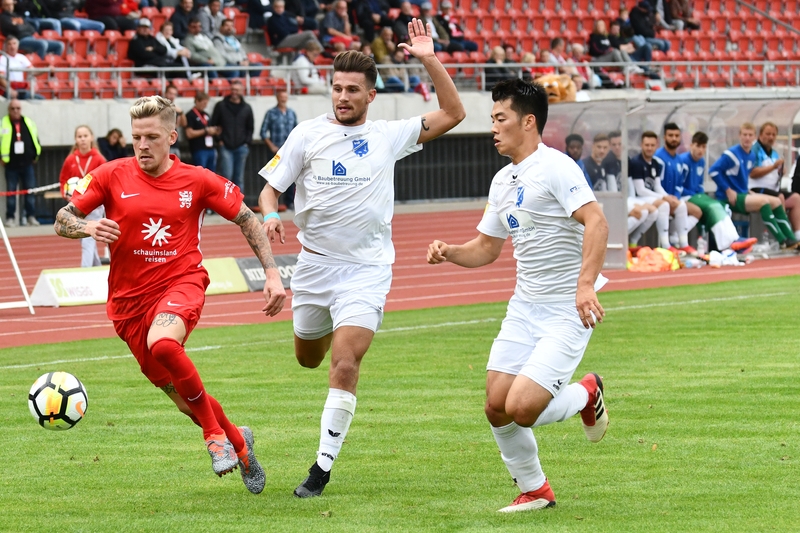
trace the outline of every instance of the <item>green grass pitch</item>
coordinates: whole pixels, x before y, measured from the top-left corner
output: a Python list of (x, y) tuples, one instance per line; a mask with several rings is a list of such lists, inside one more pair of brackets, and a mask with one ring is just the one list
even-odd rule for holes
[[(5, 466), (0, 482), (2, 532), (295, 532), (494, 531), (601, 532), (796, 531), (800, 530), (798, 338), (797, 304), (800, 276), (665, 289), (600, 293), (607, 320), (595, 333), (574, 380), (591, 370), (604, 375), (611, 426), (603, 442), (591, 445), (582, 434), (579, 417), (536, 430), (542, 464), (559, 502), (554, 509), (509, 515), (496, 513), (518, 494), (502, 462), (482, 411), (486, 356), (505, 311), (504, 303), (389, 313), (362, 366), (356, 416), (323, 498), (296, 500), (291, 494), (314, 459), (319, 433), (319, 417), (327, 392), (327, 361), (317, 370), (301, 369), (292, 356), (291, 323), (197, 330), (187, 345), (210, 393), (218, 398), (233, 422), (254, 429), (256, 451), (267, 472), (267, 486), (259, 497), (246, 491), (237, 472), (220, 479), (213, 475), (199, 429), (178, 412), (161, 392), (148, 384), (118, 338), (0, 350), (0, 413), (2, 417)], [(88, 389), (89, 405), (85, 419), (68, 432), (50, 432), (38, 427), (26, 408), (28, 388), (40, 374), (56, 369), (77, 375)]]

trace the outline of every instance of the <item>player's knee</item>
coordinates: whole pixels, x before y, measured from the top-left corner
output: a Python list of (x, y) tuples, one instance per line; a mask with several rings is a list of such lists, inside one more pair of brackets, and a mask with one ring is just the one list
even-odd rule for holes
[(505, 408), (507, 413), (517, 425), (524, 427), (530, 427), (534, 425), (540, 413), (537, 411), (530, 409), (525, 406), (515, 403), (507, 403)]
[(169, 363), (175, 356), (180, 354), (183, 349), (181, 345), (177, 340), (167, 337), (163, 337), (156, 340), (149, 347), (152, 355), (158, 362), (168, 368)]
[(303, 352), (297, 352), (296, 357), (300, 365), (305, 368), (315, 368), (319, 367), (324, 358), (324, 353), (322, 354)]
[(484, 407), (484, 411), (487, 419), (493, 427), (500, 427), (508, 424), (508, 416), (505, 411), (505, 406), (502, 404), (498, 404), (488, 399), (487, 400)]

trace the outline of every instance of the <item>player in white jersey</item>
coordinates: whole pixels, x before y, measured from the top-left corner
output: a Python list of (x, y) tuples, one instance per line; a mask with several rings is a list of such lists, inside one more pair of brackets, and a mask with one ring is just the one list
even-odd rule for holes
[(332, 87), (333, 114), (306, 121), (294, 129), (276, 156), (259, 172), (267, 181), (258, 201), (270, 239), (277, 237), (284, 243), (284, 229), (277, 213), (278, 195), (296, 182), (295, 219), (302, 248), (291, 284), (296, 356), (302, 367), (317, 368), (331, 348), (330, 388), (321, 419), (321, 434), (317, 458), (306, 479), (294, 491), (295, 497), (319, 497), (330, 478), (330, 470), (339, 453), (354, 414), (360, 363), (382, 321), (385, 301), (391, 282), (394, 251), (391, 236), (394, 196), (394, 162), (422, 148), (418, 145), (446, 133), (464, 119), (465, 112), (452, 79), (435, 56), (430, 28), (415, 18), (409, 25), (410, 45), (399, 44), (423, 63), (435, 86), (440, 109), (405, 121), (367, 121), (368, 105), (374, 100), (377, 71), (374, 60), (354, 50), (336, 55)]
[(437, 264), (446, 261), (465, 267), (479, 267), (493, 262), (499, 255), (507, 236), (511, 236), (517, 267), (517, 284), (499, 333), (492, 347), (487, 366), (487, 397), (485, 411), (504, 462), (522, 493), (500, 512), (514, 512), (555, 506), (555, 497), (538, 461), (538, 447), (531, 428), (564, 420), (580, 412), (587, 438), (598, 443), (607, 431), (608, 416), (604, 406), (602, 381), (598, 375), (590, 372), (578, 383), (568, 384), (582, 357), (594, 327), (605, 315), (595, 293), (606, 279), (600, 276), (607, 244), (608, 226), (603, 212), (577, 164), (567, 156), (541, 143), (541, 135), (547, 119), (548, 99), (543, 86), (514, 78), (497, 84), (493, 89), (492, 132), (498, 153), (510, 157), (512, 163), (499, 171), (492, 181), (486, 210), (478, 226), (478, 237), (462, 245), (449, 245), (436, 239), (428, 248), (428, 263)]

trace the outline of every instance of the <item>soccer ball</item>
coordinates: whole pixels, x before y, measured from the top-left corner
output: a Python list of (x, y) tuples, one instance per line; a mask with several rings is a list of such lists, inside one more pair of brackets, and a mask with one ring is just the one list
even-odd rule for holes
[(85, 414), (88, 404), (88, 397), (85, 387), (74, 375), (64, 372), (50, 372), (39, 377), (30, 389), (28, 400), (29, 408), (32, 415), (42, 427), (52, 430), (66, 430), (71, 428), (79, 422)]
[(64, 187), (64, 195), (73, 195), (76, 188), (80, 181), (80, 178), (77, 177), (73, 177), (68, 179)]

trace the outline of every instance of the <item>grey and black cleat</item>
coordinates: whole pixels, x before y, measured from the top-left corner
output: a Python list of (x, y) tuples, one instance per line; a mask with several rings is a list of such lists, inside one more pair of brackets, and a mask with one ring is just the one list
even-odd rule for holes
[(294, 491), (294, 497), (307, 498), (320, 496), (330, 479), (330, 472), (327, 472), (321, 469), (316, 462), (315, 462), (309, 470), (309, 476)]
[(236, 468), (239, 462), (233, 446), (224, 434), (212, 435), (205, 442), (212, 461), (212, 467), (215, 473), (220, 477), (230, 472)]
[(264, 488), (266, 479), (265, 473), (255, 455), (253, 447), (254, 441), (252, 430), (249, 427), (243, 426), (238, 428), (246, 444), (247, 452), (243, 457), (239, 457), (239, 467), (244, 485), (252, 494), (258, 494), (262, 492)]

